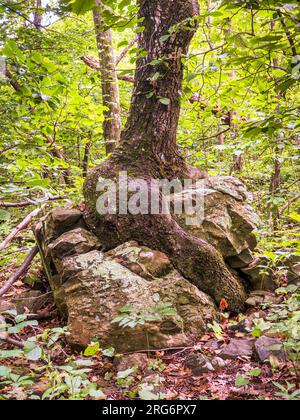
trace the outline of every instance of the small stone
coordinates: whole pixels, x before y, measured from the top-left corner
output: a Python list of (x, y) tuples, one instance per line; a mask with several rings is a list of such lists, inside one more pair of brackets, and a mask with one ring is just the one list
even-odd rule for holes
[(149, 273), (155, 277), (162, 277), (167, 274), (171, 272), (173, 268), (171, 263), (169, 259), (166, 255), (161, 252), (157, 251), (153, 251), (149, 252), (141, 252), (139, 255), (139, 262), (143, 264)]
[(269, 360), (272, 355), (276, 357), (279, 361), (286, 361), (286, 354), (282, 349), (282, 342), (280, 339), (268, 337), (266, 336), (262, 336), (256, 341), (255, 345), (255, 349), (258, 356), (261, 362), (264, 362)]
[(214, 351), (218, 350), (220, 346), (220, 342), (218, 340), (214, 339), (210, 340), (206, 343), (205, 343), (203, 347), (204, 347), (209, 350), (213, 352)]
[(269, 291), (263, 290), (256, 290), (251, 292), (250, 297), (258, 300), (262, 303), (272, 303), (277, 304), (281, 302), (282, 300), (282, 298), (274, 293)]
[(31, 313), (37, 313), (41, 309), (48, 303), (52, 301), (52, 293), (43, 293), (39, 291), (32, 290), (18, 295), (14, 298), (12, 300), (13, 305), (16, 307), (18, 313), (20, 314), (24, 313), (26, 309)]
[(214, 367), (208, 357), (205, 356), (201, 354), (192, 354), (187, 357), (185, 361), (185, 366), (191, 369), (194, 376), (199, 376), (203, 374), (213, 372), (215, 371)]
[(268, 260), (264, 258), (256, 258), (250, 265), (245, 268), (241, 268), (241, 271), (244, 273), (254, 289), (261, 290), (273, 291), (279, 287), (270, 269), (268, 269)]
[(115, 358), (114, 362), (117, 366), (117, 371), (119, 372), (127, 370), (132, 368), (136, 366), (140, 369), (143, 370), (148, 366), (148, 358), (147, 354), (143, 353), (136, 353), (128, 355), (123, 355), (119, 358)]
[(226, 262), (233, 268), (245, 268), (247, 267), (253, 262), (254, 258), (252, 252), (249, 250), (251, 249), (247, 249), (238, 255), (231, 257), (227, 258)]
[(95, 249), (100, 249), (101, 245), (96, 236), (86, 230), (81, 228), (77, 228), (63, 234), (51, 244), (50, 243), (49, 248), (52, 258), (59, 261), (63, 259), (62, 258), (74, 255), (78, 255), (87, 253)]
[(212, 362), (211, 362), (215, 370), (218, 370), (224, 368), (226, 366), (226, 362), (221, 358), (220, 357), (216, 357), (212, 359)]
[[(253, 232), (256, 228), (258, 224), (258, 217), (248, 202), (249, 195), (245, 187), (240, 180), (230, 177), (211, 177), (198, 182), (196, 188), (189, 189), (171, 196), (170, 200), (175, 205), (184, 203), (185, 208), (189, 208), (189, 203), (195, 203), (195, 206), (203, 212), (204, 219), (200, 218), (192, 217), (185, 213), (175, 216), (179, 224), (192, 235), (206, 241), (218, 249), (225, 259), (237, 256), (237, 260), (232, 264), (238, 268), (247, 265), (252, 261), (251, 250), (255, 249), (257, 242), (256, 238)], [(204, 207), (202, 211), (198, 205), (203, 202)]]
[(254, 347), (254, 339), (232, 339), (229, 344), (225, 345), (222, 350), (219, 356), (224, 359), (234, 359), (238, 357), (247, 357), (251, 358), (253, 353)]
[(250, 307), (256, 307), (260, 305), (264, 302), (264, 299), (261, 297), (254, 296), (250, 296), (246, 301), (246, 304)]
[(56, 224), (60, 225), (62, 227), (68, 227), (73, 225), (79, 221), (79, 220), (83, 215), (83, 214), (80, 210), (73, 208), (57, 207), (59, 208), (54, 209), (51, 214), (53, 222)]

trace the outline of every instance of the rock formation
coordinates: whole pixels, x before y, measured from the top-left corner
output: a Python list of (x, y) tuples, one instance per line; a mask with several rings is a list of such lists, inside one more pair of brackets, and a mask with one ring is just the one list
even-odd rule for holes
[[(208, 323), (218, 318), (218, 311), (212, 298), (193, 285), (176, 270), (168, 257), (159, 251), (150, 249), (132, 241), (105, 252), (102, 249), (101, 240), (88, 230), (81, 211), (73, 208), (56, 208), (36, 225), (35, 233), (44, 265), (56, 304), (62, 314), (67, 318), (70, 332), (69, 340), (72, 345), (82, 347), (87, 346), (96, 337), (103, 346), (113, 346), (119, 351), (136, 351), (151, 348), (159, 348), (183, 346), (191, 343), (205, 331)], [(204, 186), (201, 190), (187, 190), (182, 194), (205, 194), (205, 209), (203, 223), (195, 226), (184, 226), (189, 232), (208, 242), (219, 250), (228, 264), (235, 270), (246, 269), (254, 260), (252, 252), (256, 245), (254, 232), (257, 222), (257, 217), (248, 203), (248, 194), (242, 183), (234, 178), (206, 178)], [(170, 314), (160, 315), (153, 320), (153, 313), (163, 304), (167, 304), (172, 310)], [(122, 310), (124, 318), (132, 318), (131, 324), (124, 327), (114, 320), (122, 318)], [(185, 220), (181, 215), (177, 220), (182, 226)], [(247, 284), (251, 289), (251, 281)]]

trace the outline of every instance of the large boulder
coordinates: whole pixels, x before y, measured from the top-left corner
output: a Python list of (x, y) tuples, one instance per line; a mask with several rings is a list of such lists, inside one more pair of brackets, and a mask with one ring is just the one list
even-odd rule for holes
[[(103, 253), (98, 239), (89, 232), (77, 227), (62, 234), (52, 236), (52, 242), (48, 240), (49, 234), (45, 229), (45, 219), (36, 229), (36, 235), (50, 281), (56, 303), (63, 315), (68, 318), (69, 340), (73, 346), (84, 347), (97, 337), (102, 346), (112, 346), (121, 352), (184, 346), (190, 344), (206, 330), (207, 324), (218, 317), (217, 310), (211, 298), (196, 288), (176, 271), (167, 257), (163, 253), (140, 246), (134, 242), (124, 244), (111, 251)], [(128, 326), (119, 325), (127, 319)], [(121, 319), (117, 322), (113, 321), (120, 315)], [(53, 220), (51, 213), (46, 218)]]
[[(100, 239), (88, 230), (81, 211), (73, 208), (56, 208), (37, 224), (35, 233), (45, 269), (57, 307), (68, 320), (70, 334), (68, 339), (72, 345), (83, 347), (96, 337), (101, 341), (102, 346), (113, 346), (119, 351), (133, 351), (184, 346), (192, 342), (206, 330), (207, 324), (218, 317), (218, 312), (211, 298), (199, 290), (177, 272), (168, 257), (161, 252), (144, 247), (134, 242), (125, 243), (107, 252), (103, 251)], [(243, 270), (253, 263), (252, 251), (256, 245), (254, 231), (258, 221), (248, 202), (249, 198), (244, 185), (234, 178), (228, 177), (207, 178), (197, 188), (184, 191), (180, 196), (189, 199), (197, 194), (204, 199), (204, 218), (195, 225), (187, 224), (186, 214), (176, 216), (179, 223), (192, 234), (207, 241), (218, 249), (231, 267), (236, 270)], [(175, 195), (174, 200), (180, 199)]]
[(187, 203), (194, 199), (198, 198), (199, 207), (198, 212), (201, 216), (198, 221), (194, 217), (190, 225), (188, 216), (184, 213), (176, 216), (178, 221), (181, 226), (195, 236), (205, 240), (211, 244), (220, 251), (223, 256), (233, 268), (245, 267), (253, 261), (253, 257), (251, 251), (254, 250), (257, 244), (254, 232), (258, 224), (258, 217), (250, 205), (250, 197), (245, 187), (238, 179), (231, 177), (211, 177), (200, 181), (197, 188), (185, 190), (183, 193), (173, 195), (171, 198), (174, 202), (182, 200)]

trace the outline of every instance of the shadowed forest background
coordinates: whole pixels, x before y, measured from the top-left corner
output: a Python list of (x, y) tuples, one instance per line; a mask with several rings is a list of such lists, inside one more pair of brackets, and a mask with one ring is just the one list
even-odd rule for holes
[[(227, 300), (217, 301), (222, 317), (212, 323), (203, 338), (188, 348), (150, 350), (133, 355), (130, 360), (115, 356), (114, 348), (102, 349), (101, 344), (93, 341), (83, 353), (73, 351), (65, 339), (66, 325), (49, 297), (50, 290), (32, 230), (34, 224), (51, 209), (65, 205), (84, 211), (83, 185), (90, 170), (107, 161), (118, 143), (130, 111), (137, 61), (145, 58), (148, 52), (138, 46), (138, 36), (143, 30), (143, 22), (138, 19), (139, 3), (132, 0), (62, 1), (25, 0), (0, 2), (0, 253), (0, 399), (241, 399), (299, 399), (299, 359), (300, 191), (299, 186), (300, 114), (300, 9), (297, 1), (199, 1), (200, 13), (196, 19), (198, 26), (188, 52), (181, 57), (184, 68), (183, 84), (179, 93), (181, 108), (177, 137), (180, 152), (187, 162), (210, 177), (236, 177), (244, 183), (250, 193), (252, 206), (259, 216), (254, 255), (260, 261), (256, 275), (268, 279), (273, 287), (251, 297), (243, 314), (229, 314)], [(160, 94), (162, 81), (161, 60), (152, 60), (149, 67), (154, 69), (146, 81), (151, 88), (147, 93), (149, 102), (156, 99), (162, 107), (172, 106), (170, 99)], [(265, 334), (277, 341), (266, 358), (251, 359), (246, 342), (250, 338), (261, 338)], [(223, 363), (218, 356), (224, 345), (241, 338), (246, 348)], [(178, 28), (170, 27), (159, 39), (167, 43)], [(150, 316), (172, 315), (172, 310), (166, 306)], [(39, 298), (38, 307), (31, 305), (31, 298)], [(209, 364), (213, 352), (218, 366)], [(191, 30), (187, 20), (178, 24)]]

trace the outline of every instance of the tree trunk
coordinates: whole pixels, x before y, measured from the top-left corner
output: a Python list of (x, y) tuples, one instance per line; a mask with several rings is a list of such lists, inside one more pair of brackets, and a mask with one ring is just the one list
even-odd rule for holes
[(93, 14), (100, 68), (103, 104), (107, 109), (104, 113), (103, 133), (105, 142), (106, 152), (107, 154), (111, 153), (120, 142), (121, 128), (121, 112), (119, 100), (119, 93), (117, 73), (116, 71), (111, 29), (105, 30), (102, 14), (104, 7), (100, 0), (95, 0), (98, 7), (93, 10)]
[(34, 25), (38, 31), (41, 31), (42, 27), (42, 14), (41, 10), (42, 4), (42, 0), (36, 0), (35, 3), (34, 20)]
[(82, 176), (84, 179), (87, 175), (89, 162), (90, 151), (92, 143), (91, 137), (92, 139), (92, 134), (90, 134), (87, 142), (84, 149), (84, 153), (82, 165)]
[(246, 295), (241, 282), (229, 271), (222, 257), (211, 245), (185, 232), (177, 223), (172, 215), (158, 214), (120, 214), (101, 215), (96, 210), (97, 194), (96, 189), (99, 178), (116, 180), (120, 171), (127, 171), (131, 181), (139, 177), (147, 181), (149, 195), (155, 188), (151, 183), (152, 178), (182, 179), (189, 176), (191, 170), (180, 155), (176, 141), (176, 135), (180, 111), (180, 100), (183, 76), (182, 58), (187, 54), (190, 43), (197, 28), (195, 19), (199, 13), (197, 0), (139, 0), (139, 18), (144, 31), (139, 33), (138, 48), (147, 50), (147, 56), (138, 59), (135, 78), (135, 84), (129, 117), (121, 138), (120, 145), (105, 163), (93, 169), (87, 176), (84, 189), (87, 210), (85, 215), (88, 225), (100, 238), (105, 248), (109, 249), (129, 240), (135, 240), (141, 244), (166, 253), (179, 271), (200, 289), (214, 298), (218, 305), (223, 298), (227, 301), (230, 309), (237, 312), (243, 309)]

